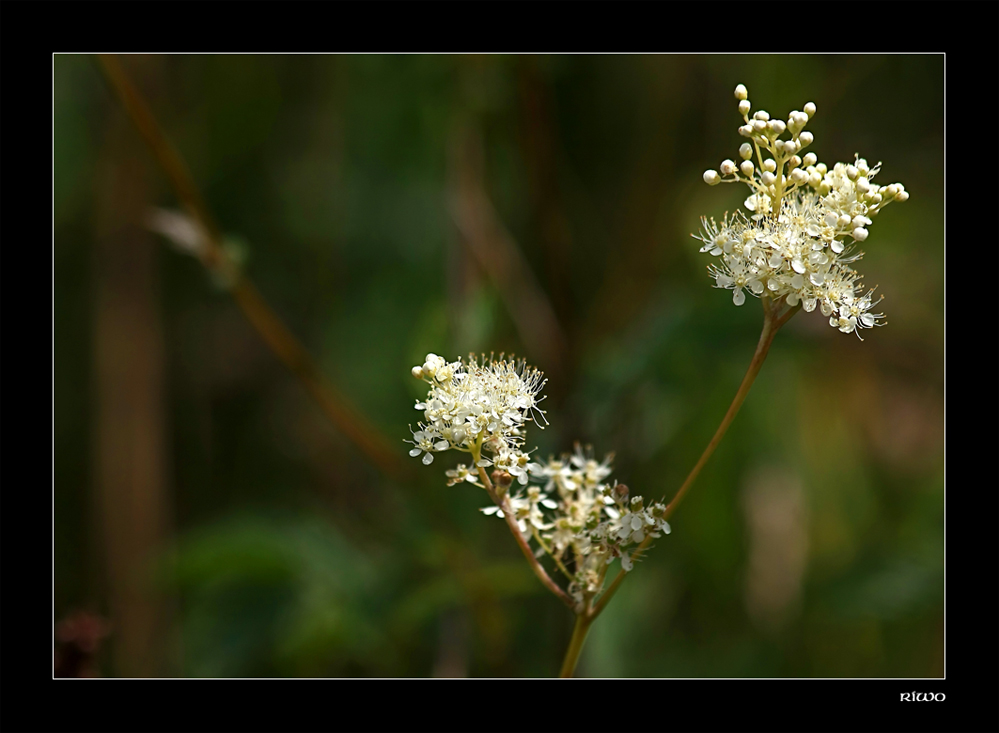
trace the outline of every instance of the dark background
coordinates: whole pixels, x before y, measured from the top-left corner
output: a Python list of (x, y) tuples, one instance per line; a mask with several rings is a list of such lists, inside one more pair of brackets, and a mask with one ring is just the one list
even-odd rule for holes
[[(123, 65), (186, 160), (226, 235), (246, 253), (246, 272), (338, 388), (404, 453), (420, 385), (408, 373), (430, 350), (451, 358), (473, 351), (514, 351), (547, 372), (549, 429), (529, 434), (542, 456), (569, 449), (576, 438), (617, 455), (615, 476), (645, 496), (672, 496), (709, 440), (748, 366), (763, 318), (755, 299), (736, 309), (729, 293), (713, 289), (695, 239), (700, 217), (738, 208), (748, 191), (703, 185), (701, 172), (737, 155), (739, 120), (731, 90), (744, 82), (754, 106), (781, 116), (814, 100), (814, 152), (828, 165), (860, 156), (884, 163), (878, 183), (902, 182), (912, 197), (878, 215), (857, 268), (882, 295), (889, 325), (858, 338), (837, 332), (819, 313), (799, 314), (780, 333), (741, 413), (674, 519), (673, 530), (634, 571), (592, 630), (578, 670), (580, 676), (749, 677), (938, 677), (943, 675), (943, 56), (367, 56), (128, 56)], [(199, 264), (141, 226), (148, 206), (177, 207), (177, 200), (91, 57), (60, 54), (54, 59), (55, 375), (55, 619), (87, 610), (110, 623), (93, 665), (104, 676), (550, 676), (558, 670), (573, 618), (532, 576), (503, 524), (477, 511), (488, 499), (472, 486), (445, 487), (443, 471), (459, 460), (450, 453), (393, 478), (372, 464), (325, 417)], [(524, 302), (550, 307), (550, 320)]]

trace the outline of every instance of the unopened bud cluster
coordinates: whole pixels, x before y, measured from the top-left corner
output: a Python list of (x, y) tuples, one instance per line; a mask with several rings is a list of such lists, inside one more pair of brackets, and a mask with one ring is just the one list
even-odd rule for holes
[(647, 506), (641, 496), (631, 496), (625, 485), (608, 482), (612, 455), (599, 462), (577, 444), (574, 453), (550, 458), (544, 464), (533, 461), (523, 449), (525, 424), (545, 414), (538, 406), (545, 381), (541, 372), (521, 361), (487, 358), (449, 362), (434, 354), (428, 354), (423, 365), (413, 367), (412, 375), (430, 385), (426, 399), (416, 403), (424, 418), (413, 433), (411, 456), (421, 456), (423, 464), (431, 464), (435, 454), (449, 450), (469, 453), (471, 461), (445, 471), (448, 485), (467, 483), (486, 489), (488, 483), (497, 502), (481, 511), (503, 518), (508, 511), (525, 539), (536, 544), (538, 557), (548, 553), (569, 581), (569, 592), (579, 601), (597, 594), (602, 588), (607, 568), (618, 556), (626, 572), (633, 568), (630, 552), (648, 537), (657, 538), (671, 530), (664, 517), (665, 505), (654, 503)]
[(869, 312), (875, 303), (872, 290), (864, 294), (859, 274), (849, 266), (864, 254), (855, 249), (856, 243), (866, 241), (874, 217), (888, 202), (908, 200), (908, 194), (900, 182), (882, 187), (871, 181), (882, 165), (871, 166), (858, 155), (852, 164), (837, 163), (831, 168), (818, 161), (814, 152), (802, 153), (815, 139), (805, 128), (817, 110), (812, 102), (790, 113), (785, 120), (773, 118), (764, 110), (752, 112), (745, 85), (738, 85), (734, 93), (744, 122), (738, 132), (748, 140), (739, 147), (740, 162), (723, 160), (718, 171), (708, 169), (702, 177), (710, 185), (735, 182), (747, 184), (753, 192), (744, 202), (751, 215), (738, 212), (717, 224), (714, 219), (702, 218), (702, 233), (694, 236), (705, 244), (700, 250), (720, 258), (720, 264), (708, 268), (718, 287), (732, 290), (735, 305), (745, 302), (745, 291), (777, 301), (782, 298), (790, 306), (800, 305), (809, 312), (818, 306), (833, 326), (846, 333), (883, 324), (883, 314)]

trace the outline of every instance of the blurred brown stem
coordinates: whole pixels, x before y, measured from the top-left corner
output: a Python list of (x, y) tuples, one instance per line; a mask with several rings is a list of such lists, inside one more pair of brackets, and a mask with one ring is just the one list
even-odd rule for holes
[(222, 245), (222, 236), (182, 158), (165, 136), (144, 100), (128, 78), (117, 58), (112, 55), (99, 55), (101, 66), (129, 116), (146, 142), (187, 212), (200, 226), (205, 233), (206, 245), (198, 250), (198, 255), (205, 267), (222, 275), (231, 284), (230, 293), (247, 318), (273, 352), (303, 384), (332, 423), (374, 464), (394, 479), (404, 479), (411, 473), (384, 436), (357, 411), (342, 394), (324, 378), (311, 356), (275, 313), (250, 280), (240, 272), (227, 255)]
[(450, 213), (463, 241), (482, 270), (493, 283), (504, 303), (525, 347), (552, 378), (564, 373), (567, 340), (550, 301), (534, 274), (521, 249), (501, 221), (485, 189), (482, 142), (477, 131), (471, 128), (459, 128), (454, 137), (451, 154), (453, 171), (449, 202)]

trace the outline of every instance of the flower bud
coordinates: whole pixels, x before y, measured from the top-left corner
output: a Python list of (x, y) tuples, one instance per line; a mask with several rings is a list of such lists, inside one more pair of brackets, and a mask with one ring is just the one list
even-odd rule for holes
[(513, 477), (508, 472), (501, 470), (496, 470), (491, 473), (492, 481), (498, 492), (501, 495), (505, 494), (507, 489), (512, 485)]
[(739, 165), (740, 169), (745, 176), (751, 177), (754, 170), (754, 165), (751, 160), (745, 160)]
[(805, 103), (803, 110), (806, 115), (810, 118), (815, 115), (816, 111), (816, 106), (813, 102)]
[(909, 196), (908, 192), (904, 191), (898, 194), (895, 198), (896, 201), (903, 202), (908, 200)]
[(738, 84), (734, 92), (736, 99), (741, 100), (746, 100), (748, 97), (748, 91), (746, 87), (742, 84)]
[(800, 166), (802, 162), (801, 157), (794, 155), (788, 160), (790, 168), (796, 168)]
[(786, 124), (782, 120), (776, 119), (771, 121), (770, 120), (768, 127), (774, 134), (779, 136), (781, 134), (786, 130)]
[(798, 148), (798, 143), (792, 140), (788, 140), (783, 143), (784, 152), (789, 154), (795, 152)]
[(753, 114), (755, 120), (767, 122), (770, 118), (769, 113), (764, 110), (760, 110)]
[(751, 108), (751, 103), (747, 100), (743, 100), (739, 102), (738, 109), (739, 113), (743, 115), (747, 115)]
[(753, 152), (752, 146), (748, 143), (744, 143), (740, 146), (739, 151), (740, 157), (744, 160), (748, 160), (752, 158)]
[(708, 170), (704, 172), (703, 177), (704, 182), (710, 185), (717, 185), (721, 180), (719, 175), (717, 171), (712, 170)]
[(614, 488), (615, 493), (619, 499), (623, 500), (627, 498), (629, 491), (627, 485), (623, 484), (617, 484)]
[(800, 134), (798, 138), (802, 146), (808, 146), (813, 142), (814, 138), (811, 132), (805, 131)]
[(852, 235), (854, 239), (861, 242), (865, 240), (868, 236), (868, 231), (862, 227), (858, 227), (852, 231)]
[(776, 177), (773, 172), (768, 171), (762, 172), (761, 179), (762, 183), (766, 186), (771, 186), (776, 181)]
[(852, 181), (856, 181), (859, 175), (859, 172), (856, 166), (852, 165), (846, 165), (846, 171), (847, 177)]
[(763, 162), (763, 166), (764, 170), (773, 173), (776, 169), (776, 162), (772, 159), (768, 159)]
[(732, 175), (736, 172), (737, 168), (734, 162), (726, 158), (720, 165), (720, 171), (723, 176), (727, 176)]
[(810, 153), (806, 154), (803, 159), (803, 163), (806, 167), (815, 165), (817, 161), (817, 157), (814, 153)]
[(411, 371), (413, 376), (418, 379), (423, 379), (423, 370), (421, 366), (414, 366)]
[(746, 124), (748, 125), (741, 126), (738, 130), (740, 134), (745, 137), (751, 137), (753, 132), (753, 128), (751, 124)]

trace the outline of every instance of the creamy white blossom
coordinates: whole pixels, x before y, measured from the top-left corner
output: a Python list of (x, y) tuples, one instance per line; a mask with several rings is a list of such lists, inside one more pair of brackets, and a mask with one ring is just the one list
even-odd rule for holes
[(425, 451), (424, 463), (431, 463), (434, 453), (454, 449), (466, 451), (490, 449), (514, 468), (514, 475), (519, 475), (527, 466), (517, 449), (522, 443), (523, 423), (543, 417), (544, 412), (538, 405), (542, 398), (538, 396), (545, 383), (541, 372), (520, 361), (486, 359), (448, 362), (438, 355), (430, 353), (422, 366), (413, 367), (412, 374), (429, 385), (428, 397), (414, 405), (424, 416), (413, 436), (414, 449), (409, 452), (414, 457)]
[(429, 353), (423, 364), (412, 367), (412, 375), (428, 384), (427, 398), (415, 403), (423, 418), (413, 432), (411, 455), (429, 465), (437, 453), (452, 450), (468, 453), (472, 460), (446, 472), (448, 486), (467, 483), (487, 490), (497, 503), (480, 509), (484, 514), (512, 520), (522, 536), (537, 546), (537, 556), (549, 554), (559, 570), (567, 576), (569, 593), (579, 602), (601, 592), (608, 566), (619, 557), (625, 570), (632, 570), (631, 552), (648, 537), (657, 538), (670, 531), (660, 503), (645, 508), (642, 497), (630, 497), (627, 486), (610, 481), (612, 454), (598, 462), (591, 448), (584, 449), (577, 443), (573, 453), (535, 462), (524, 448), (526, 424), (544, 418), (540, 393), (545, 384), (542, 373), (520, 361), (490, 358), (449, 361)]
[(866, 241), (874, 218), (889, 202), (908, 200), (908, 194), (900, 182), (883, 187), (872, 182), (882, 164), (872, 166), (858, 155), (851, 164), (837, 163), (831, 168), (819, 162), (814, 152), (800, 153), (815, 140), (804, 128), (816, 111), (814, 103), (808, 102), (801, 111), (792, 111), (784, 122), (761, 110), (750, 115), (746, 88), (740, 84), (734, 91), (744, 123), (738, 131), (750, 140), (739, 147), (740, 166), (727, 159), (720, 166), (723, 175), (704, 176), (709, 184), (738, 182), (749, 186), (752, 192), (744, 204), (749, 213), (726, 214), (720, 224), (712, 218), (702, 218), (702, 232), (693, 236), (703, 243), (701, 251), (719, 259), (707, 269), (717, 288), (733, 290), (733, 303), (743, 305), (747, 293), (813, 311), (817, 305), (833, 326), (847, 333), (885, 324), (884, 315), (871, 311), (881, 300), (873, 300), (873, 289), (865, 292), (860, 276), (850, 265), (863, 257), (856, 244)]

